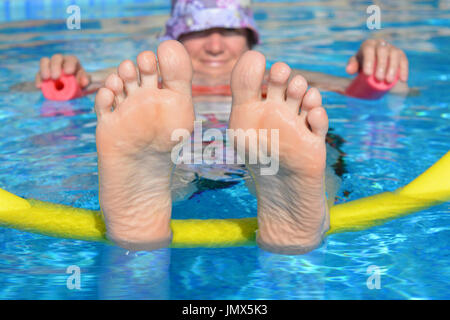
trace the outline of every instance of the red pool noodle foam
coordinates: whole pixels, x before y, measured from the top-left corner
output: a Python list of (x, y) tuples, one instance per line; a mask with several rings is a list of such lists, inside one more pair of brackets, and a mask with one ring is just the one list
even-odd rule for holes
[(388, 92), (394, 87), (400, 77), (398, 72), (393, 82), (389, 83), (384, 80), (380, 81), (375, 78), (373, 74), (369, 76), (366, 75), (361, 71), (358, 75), (351, 83), (348, 87), (345, 92), (346, 95), (363, 99), (375, 100), (380, 98)]
[(41, 83), (41, 90), (45, 98), (49, 100), (60, 101), (65, 101), (81, 97), (83, 95), (82, 90), (77, 81), (74, 75), (69, 75), (61, 74), (60, 78), (56, 80), (52, 79), (46, 80)]

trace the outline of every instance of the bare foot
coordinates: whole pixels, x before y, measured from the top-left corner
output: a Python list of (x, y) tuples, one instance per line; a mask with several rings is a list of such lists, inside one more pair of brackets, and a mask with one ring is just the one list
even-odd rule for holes
[[(242, 56), (233, 70), (231, 84), (233, 103), (230, 119), (230, 129), (256, 129), (268, 129), (267, 144), (269, 148), (276, 143), (270, 139), (270, 130), (279, 129), (279, 171), (273, 175), (261, 175), (262, 164), (247, 164), (255, 183), (258, 201), (258, 227), (257, 242), (262, 249), (283, 254), (300, 254), (312, 250), (321, 244), (323, 235), (329, 229), (329, 216), (325, 191), (325, 182), (326, 150), (325, 139), (328, 128), (328, 118), (325, 110), (321, 105), (321, 96), (318, 90), (314, 88), (307, 90), (307, 81), (298, 74), (288, 83), (291, 70), (285, 63), (276, 63), (271, 68), (266, 100), (261, 99), (261, 86), (265, 69), (265, 57), (256, 51), (249, 51)], [(250, 155), (247, 147), (247, 160)], [(239, 144), (238, 138), (234, 140)]]
[(123, 61), (118, 68), (118, 75), (110, 75), (105, 85), (97, 94), (95, 103), (98, 120), (96, 134), (98, 157), (99, 187), (99, 200), (105, 218), (108, 238), (127, 249), (134, 250), (152, 250), (168, 246), (171, 241), (172, 235), (170, 227), (171, 209), (170, 177), (173, 166), (170, 155), (172, 148), (179, 142), (171, 140), (172, 132), (177, 129), (193, 130), (194, 114), (191, 92), (192, 68), (188, 54), (182, 45), (175, 41), (167, 41), (158, 46), (158, 62), (164, 88), (158, 89), (158, 78), (156, 57), (153, 52), (147, 51), (141, 53), (137, 58), (139, 76), (134, 64), (128, 60)]

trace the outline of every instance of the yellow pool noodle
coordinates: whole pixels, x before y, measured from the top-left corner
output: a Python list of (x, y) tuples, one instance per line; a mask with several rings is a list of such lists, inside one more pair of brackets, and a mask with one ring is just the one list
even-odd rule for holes
[[(450, 197), (450, 151), (426, 171), (406, 186), (393, 192), (387, 192), (333, 206), (330, 211), (330, 229), (327, 234), (342, 232), (362, 230), (428, 207), (448, 201)], [(100, 211), (87, 210), (30, 199), (24, 199), (0, 188), (0, 226), (7, 227), (60, 238), (77, 239), (91, 241), (109, 242), (105, 237), (106, 228)], [(257, 228), (257, 218), (242, 218), (240, 219), (210, 219), (206, 220), (192, 219), (171, 221), (171, 227), (174, 235), (171, 247), (179, 248), (185, 247), (228, 247), (250, 245), (255, 245), (255, 232)]]

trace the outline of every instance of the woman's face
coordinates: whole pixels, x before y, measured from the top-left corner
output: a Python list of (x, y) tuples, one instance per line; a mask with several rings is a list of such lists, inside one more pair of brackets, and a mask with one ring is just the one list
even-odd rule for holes
[(233, 67), (243, 53), (249, 49), (248, 44), (248, 31), (245, 29), (235, 29), (216, 28), (203, 31), (189, 33), (181, 36), (179, 40), (183, 43), (191, 58), (195, 75), (206, 76), (212, 78), (226, 78), (229, 80)]

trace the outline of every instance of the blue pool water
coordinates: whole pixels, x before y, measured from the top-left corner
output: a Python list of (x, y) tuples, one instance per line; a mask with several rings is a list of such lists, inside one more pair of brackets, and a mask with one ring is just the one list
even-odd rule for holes
[[(255, 247), (208, 249), (166, 249), (153, 252), (130, 253), (119, 248), (96, 243), (58, 239), (0, 227), (0, 299), (316, 299), (450, 299), (450, 205), (446, 203), (364, 231), (331, 235), (322, 248), (303, 256), (284, 256), (267, 253)], [(447, 1), (381, 1), (383, 30), (369, 31), (365, 25), (367, 1), (257, 1), (254, 11), (265, 43), (257, 48), (264, 53), (270, 63), (281, 59), (293, 67), (345, 76), (345, 63), (364, 39), (373, 36), (382, 36), (405, 50), (410, 60), (410, 85), (421, 92), (406, 99), (392, 95), (375, 102), (367, 102), (324, 91), (323, 96), (333, 130), (346, 140), (342, 147), (347, 170), (339, 196), (339, 202), (356, 199), (403, 186), (446, 153), (450, 145), (450, 41), (449, 5)], [(82, 29), (69, 31), (65, 26), (65, 6), (63, 1), (0, 1), (0, 163), (0, 187), (22, 196), (91, 209), (99, 209), (95, 135), (96, 116), (92, 111), (94, 96), (55, 105), (69, 111), (68, 115), (53, 115), (48, 111), (56, 106), (45, 102), (39, 92), (26, 93), (9, 90), (11, 85), (34, 79), (40, 57), (62, 52), (77, 55), (87, 70), (117, 66), (123, 59), (134, 58), (140, 51), (157, 47), (157, 36), (169, 12), (168, 1), (66, 1), (79, 4), (82, 14)], [(248, 192), (242, 182), (225, 189), (206, 191), (188, 200), (174, 204), (174, 219), (256, 216), (256, 200)], [(68, 267), (73, 265), (81, 267), (81, 290), (69, 290), (66, 285)], [(377, 266), (381, 273), (381, 288), (371, 290), (366, 286), (368, 266)]]

